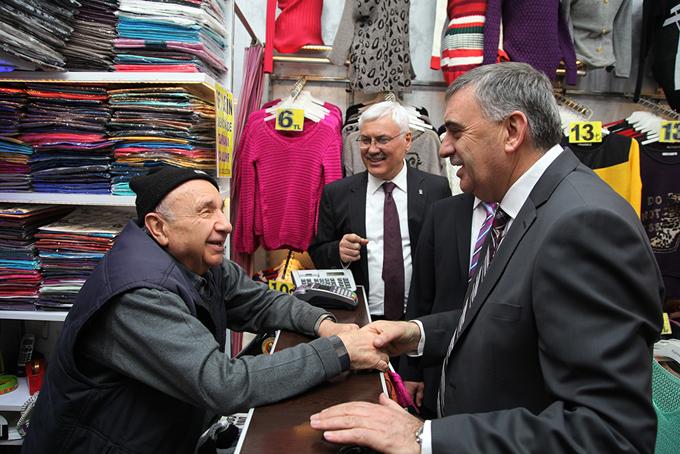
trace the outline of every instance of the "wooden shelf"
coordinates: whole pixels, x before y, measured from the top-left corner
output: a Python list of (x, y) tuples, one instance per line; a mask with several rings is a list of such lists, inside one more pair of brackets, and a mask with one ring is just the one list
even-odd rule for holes
[(0, 320), (20, 320), (43, 321), (54, 321), (63, 322), (68, 314), (68, 311), (52, 311), (24, 310), (26, 311), (18, 310), (0, 310)]
[(26, 377), (18, 377), (18, 381), (19, 385), (17, 389), (8, 393), (0, 395), (0, 411), (21, 411), (23, 405), (28, 400), (30, 396)]
[(135, 196), (119, 196), (107, 194), (69, 194), (36, 192), (0, 192), (0, 202), (17, 203), (52, 204), (75, 205), (127, 206), (135, 206)]

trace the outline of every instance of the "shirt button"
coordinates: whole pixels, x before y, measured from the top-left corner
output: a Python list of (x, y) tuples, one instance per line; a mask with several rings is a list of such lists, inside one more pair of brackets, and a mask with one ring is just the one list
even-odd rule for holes
[(609, 30), (605, 28), (603, 29), (602, 30), (602, 34), (606, 34), (610, 31)]
[(608, 4), (608, 0), (603, 0), (604, 2), (604, 4)]
[(603, 47), (599, 47), (595, 49), (597, 53), (598, 52), (599, 53), (600, 51), (601, 53), (603, 49), (601, 48)]

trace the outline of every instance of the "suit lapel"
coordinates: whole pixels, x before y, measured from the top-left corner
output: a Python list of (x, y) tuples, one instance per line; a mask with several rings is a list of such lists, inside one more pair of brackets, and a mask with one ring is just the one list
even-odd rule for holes
[[(365, 221), (366, 207), (366, 196), (368, 176), (367, 172), (363, 172), (362, 177), (358, 179), (356, 183), (350, 188), (350, 199), (349, 214), (351, 227), (350, 231), (355, 233), (363, 238), (366, 238), (366, 225)], [(367, 296), (369, 292), (368, 285), (368, 277), (367, 250), (365, 246), (362, 246), (361, 253), (360, 267), (364, 278)]]
[(419, 226), (422, 225), (426, 203), (426, 193), (423, 187), (424, 179), (422, 175), (418, 175), (411, 167), (407, 165), (407, 205), (408, 217), (409, 237), (413, 250), (419, 235)]
[(457, 236), (457, 248), (459, 260), (459, 268), (464, 279), (467, 280), (470, 265), (471, 229), (471, 225), (473, 212), (474, 196), (467, 194), (460, 200), (464, 208), (460, 210), (456, 209), (454, 211), (457, 215), (455, 219)]
[(538, 210), (549, 198), (559, 184), (580, 163), (570, 150), (564, 150), (546, 170), (534, 187), (503, 240), (477, 291), (474, 301), (469, 309), (458, 339), (460, 339), (467, 328), (472, 322), (500, 278), (519, 244), (536, 219)]

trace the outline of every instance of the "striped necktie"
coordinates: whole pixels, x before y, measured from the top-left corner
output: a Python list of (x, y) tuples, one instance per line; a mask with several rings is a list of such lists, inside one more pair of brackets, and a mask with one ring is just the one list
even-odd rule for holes
[[(490, 236), (488, 230), (484, 234), (485, 240), (480, 250), (486, 253), (480, 254), (477, 259), (479, 263), (470, 277), (467, 292), (459, 322), (454, 332), (447, 350), (447, 354), (444, 360), (440, 377), (440, 386), (438, 394), (437, 408), (438, 416), (442, 418), (444, 410), (446, 379), (446, 372), (452, 351), (464, 324), (469, 309), (474, 301), (478, 289), (502, 240), (506, 225), (510, 218), (499, 206), (492, 218), (493, 219), (490, 231)], [(484, 230), (484, 224), (479, 235), (481, 237)]]
[(497, 207), (497, 203), (492, 203), (482, 202), (482, 205), (485, 211), (486, 215), (478, 234), (475, 244), (473, 253), (470, 262), (468, 280), (468, 284), (472, 280), (475, 271), (488, 234), (491, 230), (494, 218), (494, 214)]

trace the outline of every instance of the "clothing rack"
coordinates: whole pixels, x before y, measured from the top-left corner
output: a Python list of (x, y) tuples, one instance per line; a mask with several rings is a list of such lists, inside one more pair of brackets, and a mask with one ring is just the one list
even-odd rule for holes
[(554, 93), (554, 97), (558, 103), (578, 113), (583, 115), (588, 120), (592, 117), (593, 113), (590, 108), (579, 103), (572, 99), (565, 96), (560, 93)]
[(642, 105), (648, 109), (653, 113), (668, 119), (676, 120), (680, 120), (680, 113), (676, 112), (669, 107), (664, 106), (652, 100), (648, 99), (644, 97), (640, 97), (638, 103)]
[(243, 13), (236, 2), (234, 0), (234, 10), (236, 15), (250, 36), (251, 38), (251, 46), (258, 45), (262, 44), (257, 36)]

